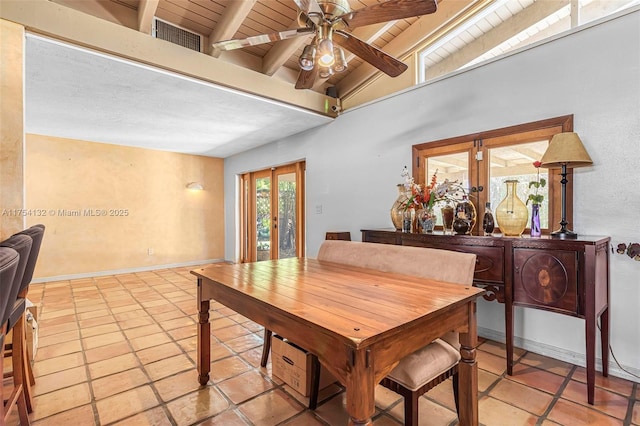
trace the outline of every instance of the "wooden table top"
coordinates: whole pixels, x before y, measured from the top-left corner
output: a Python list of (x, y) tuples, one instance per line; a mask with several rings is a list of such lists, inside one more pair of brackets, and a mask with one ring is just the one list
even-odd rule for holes
[[(273, 310), (298, 322), (307, 323), (311, 328), (320, 329), (340, 338), (345, 344), (355, 348), (371, 345), (380, 339), (393, 335), (418, 322), (427, 322), (431, 316), (451, 310), (474, 299), (485, 291), (474, 287), (449, 283), (398, 274), (393, 274), (307, 258), (292, 258), (254, 263), (217, 265), (191, 271), (197, 277), (217, 283), (230, 293), (249, 296), (257, 302), (261, 309)], [(443, 267), (456, 267), (453, 265), (443, 265)]]

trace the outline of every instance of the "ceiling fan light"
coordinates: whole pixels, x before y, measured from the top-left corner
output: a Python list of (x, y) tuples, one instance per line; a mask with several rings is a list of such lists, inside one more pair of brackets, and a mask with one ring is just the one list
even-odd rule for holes
[(333, 54), (334, 49), (332, 41), (329, 39), (322, 39), (318, 45), (318, 57), (317, 59), (320, 66), (325, 67), (329, 67), (333, 65), (335, 61), (334, 52)]
[(334, 71), (332, 67), (321, 67), (319, 71), (319, 77), (322, 78), (327, 78), (332, 77), (330, 76), (334, 74)]
[(302, 54), (299, 58), (299, 65), (302, 70), (309, 71), (313, 69), (314, 65), (314, 60), (316, 53), (316, 49), (314, 45), (307, 45), (303, 50)]
[(334, 53), (335, 63), (333, 67), (333, 69), (337, 72), (343, 72), (348, 67), (347, 62), (345, 57), (344, 52), (340, 47), (336, 46), (335, 48), (334, 46)]

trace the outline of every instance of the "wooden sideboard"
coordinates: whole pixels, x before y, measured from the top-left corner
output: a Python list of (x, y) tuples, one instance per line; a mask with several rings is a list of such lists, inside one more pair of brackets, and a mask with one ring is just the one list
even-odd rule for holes
[(609, 255), (610, 237), (580, 236), (577, 240), (519, 237), (450, 235), (435, 232), (430, 234), (407, 233), (391, 230), (362, 230), (362, 242), (369, 242), (435, 248), (473, 253), (477, 255), (474, 284), (487, 290), (484, 299), (491, 301), (496, 301), (505, 305), (505, 325), (507, 360), (507, 374), (513, 375), (513, 355), (514, 305), (550, 311), (585, 319), (587, 385), (588, 389), (588, 402), (593, 405), (594, 397), (597, 322), (599, 317), (601, 325), (602, 375), (608, 376), (609, 320)]

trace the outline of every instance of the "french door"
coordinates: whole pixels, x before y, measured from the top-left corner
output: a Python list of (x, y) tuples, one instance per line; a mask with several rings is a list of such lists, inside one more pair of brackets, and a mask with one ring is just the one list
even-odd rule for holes
[(247, 173), (242, 176), (242, 201), (241, 205), (242, 223), (241, 235), (242, 237), (241, 258), (242, 263), (304, 256), (304, 180), (305, 162), (298, 163)]

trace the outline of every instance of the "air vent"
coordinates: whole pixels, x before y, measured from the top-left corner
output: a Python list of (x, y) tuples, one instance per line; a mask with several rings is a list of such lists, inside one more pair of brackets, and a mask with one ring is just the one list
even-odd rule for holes
[(196, 51), (201, 52), (201, 44), (202, 36), (198, 34), (181, 28), (158, 19), (159, 18), (154, 18), (152, 32), (152, 36), (184, 47)]

